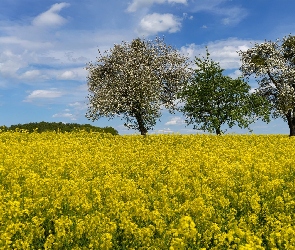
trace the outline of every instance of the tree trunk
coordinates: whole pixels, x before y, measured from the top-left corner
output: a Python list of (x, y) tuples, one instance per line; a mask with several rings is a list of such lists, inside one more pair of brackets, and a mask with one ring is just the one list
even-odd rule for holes
[(144, 121), (143, 121), (141, 113), (137, 112), (135, 115), (135, 117), (137, 121), (139, 129), (141, 133), (141, 135), (146, 136), (147, 132), (147, 130), (144, 125)]
[(221, 132), (220, 127), (217, 127), (216, 129), (216, 133), (217, 135), (221, 135)]
[(290, 132), (289, 136), (295, 136), (295, 120), (294, 113), (292, 116), (292, 112), (290, 109), (286, 115), (286, 117), (287, 119)]

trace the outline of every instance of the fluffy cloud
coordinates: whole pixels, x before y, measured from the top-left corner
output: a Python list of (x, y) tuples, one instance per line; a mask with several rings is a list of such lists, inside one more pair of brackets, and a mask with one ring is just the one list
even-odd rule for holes
[(148, 7), (154, 4), (154, 3), (161, 4), (168, 2), (169, 3), (174, 3), (187, 4), (187, 0), (133, 0), (131, 4), (128, 6), (127, 11), (130, 12), (134, 12), (138, 10), (139, 9), (143, 8)]
[[(135, 33), (133, 29), (107, 30), (88, 30), (61, 28), (58, 32), (54, 29), (47, 28), (64, 24), (66, 19), (59, 13), (70, 4), (64, 2), (55, 4), (46, 10), (31, 18), (32, 22), (29, 22), (29, 18), (20, 22), (5, 21), (1, 20), (0, 25), (1, 32), (0, 37), (0, 76), (3, 86), (21, 83), (30, 84), (35, 83), (38, 79), (38, 84), (46, 82), (50, 84), (55, 84), (54, 87), (59, 84), (57, 80), (72, 80), (85, 82), (87, 74), (85, 67), (86, 63), (95, 60), (98, 46), (103, 51), (108, 49), (113, 46), (115, 42), (127, 40), (134, 37)], [(70, 11), (76, 10), (74, 5)], [(72, 22), (76, 21), (71, 19)]]
[(16, 72), (23, 67), (27, 66), (27, 64), (21, 55), (14, 53), (10, 50), (5, 50), (2, 52), (0, 52), (0, 76), (9, 77), (17, 77)]
[(29, 70), (27, 71), (23, 74), (22, 74), (21, 78), (32, 80), (31, 79), (41, 78), (40, 77), (41, 74), (39, 70)]
[(166, 122), (165, 125), (180, 125), (185, 124), (185, 121), (180, 117), (172, 117), (170, 121)]
[(139, 33), (143, 35), (151, 35), (156, 34), (159, 32), (163, 32), (167, 31), (170, 33), (174, 33), (180, 30), (181, 26), (181, 24), (180, 19), (175, 16), (171, 14), (166, 14), (152, 13), (154, 14), (146, 15), (140, 22), (138, 32)]
[(64, 25), (62, 24), (66, 23), (66, 19), (59, 15), (58, 13), (64, 8), (69, 6), (70, 4), (63, 2), (64, 3), (59, 3), (52, 5), (50, 9), (42, 13), (35, 18), (34, 19), (32, 22), (33, 25), (38, 26), (55, 26)]
[(72, 120), (77, 120), (76, 116), (73, 114), (66, 112), (70, 110), (65, 110), (65, 112), (63, 113), (58, 113), (53, 115), (52, 117), (55, 118), (66, 118)]
[(56, 98), (61, 97), (63, 95), (62, 92), (54, 90), (34, 90), (28, 95), (25, 101), (27, 102), (31, 102), (34, 99), (39, 99)]
[(241, 50), (244, 51), (252, 47), (254, 43), (260, 41), (248, 40), (241, 40), (234, 38), (228, 38), (230, 39), (210, 42), (208, 44), (198, 45), (194, 44), (190, 44), (186, 46), (181, 47), (181, 52), (186, 55), (192, 60), (196, 57), (200, 57), (205, 56), (206, 49), (204, 48), (207, 46), (210, 54), (210, 58), (211, 58), (215, 61), (219, 62), (221, 67), (224, 69), (235, 69), (239, 68), (241, 64), (239, 54), (236, 52)]
[(60, 79), (63, 79), (68, 80), (76, 78), (76, 75), (73, 71), (69, 70), (64, 72), (60, 75)]

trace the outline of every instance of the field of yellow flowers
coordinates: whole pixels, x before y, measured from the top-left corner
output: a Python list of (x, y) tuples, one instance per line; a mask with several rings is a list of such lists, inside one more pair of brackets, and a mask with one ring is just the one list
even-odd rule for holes
[(175, 249), (295, 249), (295, 138), (279, 135), (226, 135), (222, 136), (208, 135), (149, 135), (145, 137), (138, 135), (114, 136), (107, 134), (80, 132), (66, 133), (44, 132), (45, 133), (9, 132), (1, 131), (0, 136), (0, 249)]

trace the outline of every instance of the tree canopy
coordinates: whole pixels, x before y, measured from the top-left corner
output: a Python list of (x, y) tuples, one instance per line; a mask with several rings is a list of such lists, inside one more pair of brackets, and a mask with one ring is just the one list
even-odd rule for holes
[(250, 131), (249, 125), (255, 121), (259, 117), (266, 121), (269, 121), (269, 113), (266, 100), (254, 93), (249, 92), (251, 88), (247, 82), (240, 78), (236, 79), (223, 75), (223, 70), (218, 63), (209, 58), (209, 53), (207, 49), (206, 58), (195, 58), (196, 68), (192, 77), (184, 89), (178, 93), (178, 97), (186, 104), (180, 109), (187, 117), (186, 124), (195, 124), (193, 129), (197, 129), (212, 132), (219, 134), (223, 133), (221, 126), (226, 123), (230, 128), (236, 125), (242, 128), (248, 128)]
[(3, 126), (2, 125), (1, 130), (5, 131), (7, 130), (12, 131), (21, 130), (25, 130), (31, 133), (34, 132), (40, 133), (49, 131), (62, 132), (72, 132), (82, 130), (89, 132), (111, 133), (113, 135), (118, 135), (118, 131), (111, 127), (104, 127), (104, 128), (93, 126), (89, 124), (66, 123), (58, 122), (47, 122), (41, 121), (43, 122), (34, 122), (22, 124), (12, 125), (8, 127), (7, 126)]
[(269, 101), (272, 109), (272, 116), (275, 118), (282, 117), (288, 124), (290, 131), (290, 136), (295, 136), (295, 37), (290, 35), (281, 39), (277, 39), (275, 42), (269, 41), (259, 44), (257, 43), (251, 48), (246, 51), (240, 51), (240, 55), (242, 56), (242, 63), (241, 70), (246, 78), (254, 75), (259, 85), (258, 93)]
[(160, 110), (162, 106), (169, 109), (169, 112), (173, 112), (176, 108), (176, 94), (190, 75), (187, 58), (179, 54), (177, 50), (165, 44), (163, 39), (157, 38), (153, 41), (136, 38), (131, 43), (125, 42), (116, 45), (111, 49), (103, 54), (99, 52), (99, 56), (95, 63), (90, 62), (86, 68), (89, 72), (88, 81), (88, 87), (90, 94), (88, 95), (89, 103), (87, 115), (88, 119), (95, 120), (103, 116), (111, 118), (118, 116), (126, 120), (124, 126), (138, 130), (144, 135), (156, 124), (156, 120), (161, 116)]

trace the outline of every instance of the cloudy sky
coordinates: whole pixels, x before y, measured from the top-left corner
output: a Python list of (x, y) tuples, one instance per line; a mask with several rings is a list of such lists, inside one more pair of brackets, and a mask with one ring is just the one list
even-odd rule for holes
[[(87, 62), (94, 61), (98, 54), (97, 50), (105, 51), (115, 44), (141, 37), (153, 39), (157, 36), (165, 36), (165, 42), (191, 58), (203, 54), (207, 45), (213, 60), (218, 61), (228, 75), (235, 77), (239, 76), (240, 59), (236, 51), (248, 49), (256, 42), (281, 38), (289, 34), (295, 34), (294, 0), (131, 0), (67, 0), (60, 2), (53, 0), (1, 0), (0, 12), (0, 125), (9, 126), (13, 124), (44, 121), (89, 124), (101, 127), (110, 126), (118, 130), (120, 134), (133, 134), (137, 131), (125, 129), (124, 122), (119, 117), (112, 120), (104, 118), (94, 122), (88, 121), (85, 117), (87, 106), (87, 72), (85, 68)], [(151, 133), (167, 133), (172, 132), (185, 134), (200, 132), (193, 130), (193, 125), (187, 126), (184, 122), (185, 117), (180, 113), (173, 115), (162, 109), (162, 117)], [(251, 126), (255, 134), (276, 133), (288, 134), (288, 125), (279, 118), (268, 124), (259, 121)], [(246, 133), (248, 132), (235, 127), (227, 132)], [(253, 89), (258, 86), (253, 80), (250, 84)]]

